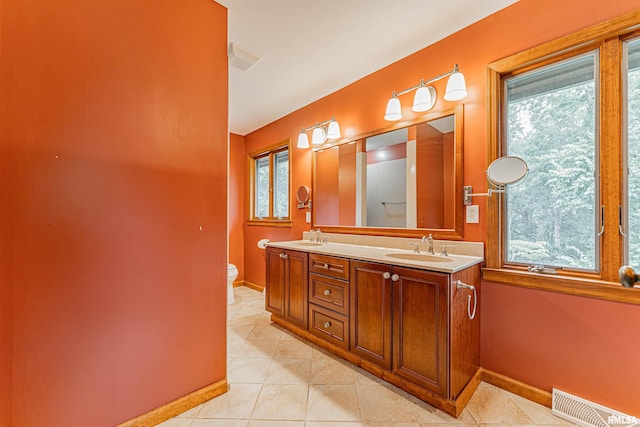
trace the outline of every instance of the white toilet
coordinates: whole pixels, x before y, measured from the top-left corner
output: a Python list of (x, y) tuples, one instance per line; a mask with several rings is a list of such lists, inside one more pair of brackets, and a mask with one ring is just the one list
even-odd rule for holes
[(235, 300), (234, 295), (234, 289), (233, 284), (238, 275), (238, 271), (235, 265), (228, 263), (227, 288), (227, 304), (233, 304)]

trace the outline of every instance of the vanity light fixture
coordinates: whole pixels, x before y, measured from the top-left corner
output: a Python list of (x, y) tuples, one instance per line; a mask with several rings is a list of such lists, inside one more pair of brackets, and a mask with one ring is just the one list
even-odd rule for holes
[(398, 97), (415, 90), (414, 102), (411, 110), (417, 112), (424, 112), (430, 110), (435, 105), (437, 98), (435, 88), (429, 84), (449, 76), (444, 97), (448, 101), (457, 101), (467, 97), (466, 85), (464, 75), (458, 69), (458, 65), (455, 64), (454, 69), (450, 71), (437, 76), (427, 81), (421, 79), (418, 84), (409, 88), (399, 92), (393, 91), (392, 96), (388, 102), (384, 118), (385, 120), (392, 121), (400, 120), (402, 118), (401, 107)]
[(328, 120), (316, 124), (307, 128), (303, 127), (298, 137), (297, 148), (309, 148), (309, 141), (307, 133), (308, 131), (313, 130), (312, 135), (311, 144), (316, 145), (322, 144), (329, 139), (339, 139), (341, 135), (339, 123), (335, 120), (335, 116)]

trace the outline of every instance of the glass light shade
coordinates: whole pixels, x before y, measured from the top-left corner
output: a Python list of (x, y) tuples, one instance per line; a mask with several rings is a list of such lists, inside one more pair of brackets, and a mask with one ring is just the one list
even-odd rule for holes
[(315, 127), (313, 130), (311, 143), (315, 145), (323, 144), (326, 140), (326, 135), (324, 130), (320, 127)]
[(299, 134), (297, 144), (297, 148), (310, 148), (308, 136), (304, 130)]
[(338, 122), (334, 120), (331, 120), (328, 125), (327, 138), (330, 139), (338, 139), (341, 137), (340, 128)]
[(465, 79), (463, 74), (459, 72), (454, 72), (449, 78), (447, 84), (444, 99), (448, 101), (457, 101), (462, 99), (466, 97), (467, 93)]
[(414, 102), (412, 108), (413, 111), (418, 112), (424, 112), (430, 110), (435, 105), (436, 99), (436, 94), (435, 89), (431, 86), (422, 86), (418, 88), (414, 97)]
[(388, 102), (384, 119), (388, 121), (394, 121), (398, 120), (402, 118), (400, 101), (397, 97), (393, 96)]

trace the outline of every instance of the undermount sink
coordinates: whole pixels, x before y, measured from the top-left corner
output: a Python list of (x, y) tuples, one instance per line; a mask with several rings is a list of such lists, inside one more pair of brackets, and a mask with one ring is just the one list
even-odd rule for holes
[(390, 254), (386, 254), (386, 256), (393, 258), (404, 260), (414, 261), (431, 262), (453, 262), (455, 259), (445, 256), (433, 255), (429, 254), (413, 253), (392, 253)]

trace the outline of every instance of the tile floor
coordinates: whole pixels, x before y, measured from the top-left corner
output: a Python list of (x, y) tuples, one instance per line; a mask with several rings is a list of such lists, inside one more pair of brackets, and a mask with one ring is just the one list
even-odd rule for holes
[(272, 324), (269, 313), (265, 312), (263, 293), (244, 287), (236, 287), (235, 292), (236, 302), (228, 307), (228, 380), (230, 387), (228, 392), (161, 424), (161, 427), (373, 427), (478, 426), (557, 426), (571, 424), (551, 414), (549, 409), (485, 383), (481, 384), (458, 420), (387, 383)]

